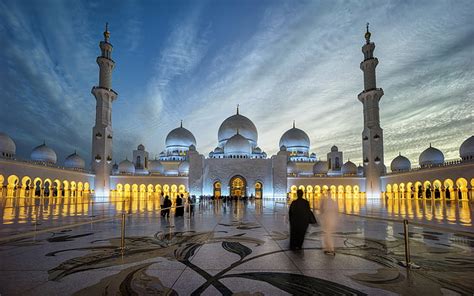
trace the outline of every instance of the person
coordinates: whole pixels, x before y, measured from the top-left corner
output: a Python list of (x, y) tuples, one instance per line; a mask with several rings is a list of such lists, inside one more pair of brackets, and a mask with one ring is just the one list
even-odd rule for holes
[(170, 208), (172, 204), (171, 199), (170, 201), (169, 196), (165, 196), (163, 203), (162, 212), (162, 216), (169, 219), (170, 209)]
[(303, 199), (303, 194), (304, 194), (302, 190), (297, 190), (297, 199), (292, 202), (289, 209), (290, 235), (290, 249), (295, 250), (300, 250), (302, 247), (307, 229), (310, 223), (316, 223), (315, 218), (310, 208), (309, 204), (307, 200)]
[(183, 196), (181, 193), (181, 196), (179, 194), (176, 198), (176, 205), (175, 216), (177, 217), (184, 216), (183, 198), (182, 197)]
[(323, 246), (324, 254), (329, 255), (335, 256), (335, 252), (334, 243), (332, 235), (336, 226), (337, 212), (337, 205), (335, 201), (326, 193), (323, 198), (320, 210), (321, 214), (321, 224), (323, 232)]
[(195, 195), (192, 195), (189, 199), (190, 209), (189, 207), (190, 212), (190, 216), (194, 216), (194, 207), (196, 202), (196, 198)]

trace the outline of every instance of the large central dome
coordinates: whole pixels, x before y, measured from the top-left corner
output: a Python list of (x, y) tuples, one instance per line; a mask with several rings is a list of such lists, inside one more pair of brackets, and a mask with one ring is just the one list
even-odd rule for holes
[(258, 135), (256, 127), (252, 121), (246, 117), (239, 114), (238, 109), (236, 114), (231, 116), (224, 120), (219, 128), (218, 133), (218, 142), (221, 147), (232, 137), (238, 133), (245, 138), (251, 142), (252, 146), (257, 146)]
[(186, 150), (188, 149), (190, 145), (196, 145), (196, 141), (195, 138), (191, 132), (185, 128), (183, 128), (181, 123), (181, 126), (172, 130), (167, 136), (165, 142), (166, 147), (169, 148), (182, 148)]

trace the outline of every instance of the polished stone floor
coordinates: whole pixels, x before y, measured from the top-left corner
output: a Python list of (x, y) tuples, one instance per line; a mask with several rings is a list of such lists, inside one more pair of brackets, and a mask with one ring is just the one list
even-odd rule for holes
[[(322, 227), (309, 227), (303, 251), (295, 252), (288, 250), (288, 205), (283, 201), (260, 200), (249, 202), (204, 202), (196, 206), (194, 217), (173, 217), (168, 221), (160, 217), (158, 204), (155, 198), (115, 199), (108, 201), (87, 198), (53, 199), (28, 199), (12, 198), (0, 200), (0, 295), (200, 295), (289, 295), (472, 295), (474, 291), (474, 239), (471, 219), (473, 203), (457, 202), (394, 199), (376, 201), (335, 196), (339, 210), (336, 229), (333, 238), (336, 248), (336, 257), (325, 255), (322, 249)], [(411, 260), (421, 268), (408, 271), (399, 264), (404, 258), (403, 224), (385, 219), (406, 219), (427, 225), (409, 227)], [(125, 251), (120, 250), (121, 219), (116, 215), (124, 210), (129, 214), (125, 221)], [(318, 217), (319, 199), (315, 198), (310, 202)]]

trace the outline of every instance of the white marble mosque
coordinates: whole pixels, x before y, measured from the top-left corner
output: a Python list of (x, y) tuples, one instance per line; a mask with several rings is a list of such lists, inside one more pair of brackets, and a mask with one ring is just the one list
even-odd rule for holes
[(401, 154), (391, 161), (389, 173), (384, 162), (384, 139), (379, 116), (379, 102), (384, 93), (376, 84), (376, 67), (379, 61), (374, 55), (375, 44), (370, 39), (371, 35), (368, 29), (365, 36), (366, 42), (362, 47), (363, 57), (360, 67), (364, 76), (364, 87), (358, 98), (363, 106), (364, 119), (361, 138), (361, 153), (364, 165), (358, 165), (344, 158), (343, 152), (336, 146), (332, 146), (325, 157), (318, 157), (310, 151), (310, 139), (307, 132), (295, 125), (283, 134), (279, 141), (279, 153), (270, 156), (258, 146), (258, 132), (255, 124), (237, 109), (235, 113), (224, 120), (218, 129), (216, 148), (208, 153), (201, 153), (196, 150), (197, 144), (191, 128), (181, 125), (169, 132), (165, 140), (165, 148), (155, 160), (150, 158), (151, 153), (140, 143), (132, 153), (132, 158), (119, 161), (113, 158), (112, 102), (119, 96), (112, 88), (112, 73), (115, 63), (111, 58), (113, 47), (110, 41), (110, 34), (106, 28), (103, 41), (99, 44), (101, 55), (97, 57), (100, 73), (98, 86), (93, 86), (92, 91), (97, 103), (95, 125), (92, 132), (92, 160), (90, 170), (83, 157), (74, 152), (65, 159), (63, 165), (59, 165), (55, 150), (45, 142), (32, 150), (30, 160), (17, 159), (14, 138), (0, 132), (0, 178), (1, 196), (73, 196), (92, 193), (98, 196), (135, 193), (148, 194), (164, 193), (173, 196), (179, 193), (197, 195), (213, 195), (254, 196), (258, 198), (283, 198), (294, 195), (297, 189), (303, 189), (307, 195), (319, 194), (325, 191), (360, 194), (370, 198), (379, 198), (383, 193), (411, 197), (421, 197), (472, 200), (474, 187), (474, 135), (465, 140), (459, 149), (459, 160), (445, 161), (443, 152), (431, 145), (421, 152), (418, 161), (419, 167), (412, 167), (410, 160)]

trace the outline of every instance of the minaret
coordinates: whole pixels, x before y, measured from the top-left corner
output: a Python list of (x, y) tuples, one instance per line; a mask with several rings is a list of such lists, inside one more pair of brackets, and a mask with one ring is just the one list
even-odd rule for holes
[(112, 103), (116, 98), (118, 94), (112, 89), (112, 73), (115, 63), (111, 58), (111, 54), (113, 47), (111, 43), (109, 43), (110, 33), (108, 30), (108, 25), (107, 23), (104, 34), (104, 40), (99, 43), (101, 51), (101, 55), (97, 57), (97, 63), (99, 66), (99, 85), (92, 88), (91, 93), (96, 97), (96, 117), (95, 124), (92, 135), (92, 163), (91, 167), (95, 174), (95, 190), (96, 196), (108, 196), (110, 188), (109, 186), (111, 169), (113, 136), (112, 125)]
[(360, 63), (360, 67), (364, 74), (364, 90), (358, 95), (358, 99), (363, 103), (364, 121), (364, 129), (362, 133), (363, 158), (364, 168), (364, 174), (366, 178), (366, 191), (368, 197), (379, 197), (381, 192), (381, 188), (380, 176), (386, 173), (386, 169), (384, 164), (383, 137), (383, 131), (380, 126), (379, 109), (379, 102), (384, 93), (382, 89), (376, 87), (376, 68), (378, 64), (378, 59), (373, 56), (375, 46), (374, 42), (370, 42), (371, 33), (369, 31), (369, 25), (367, 22), (367, 31), (365, 35), (366, 43), (362, 46), (362, 51), (364, 55), (364, 60)]

